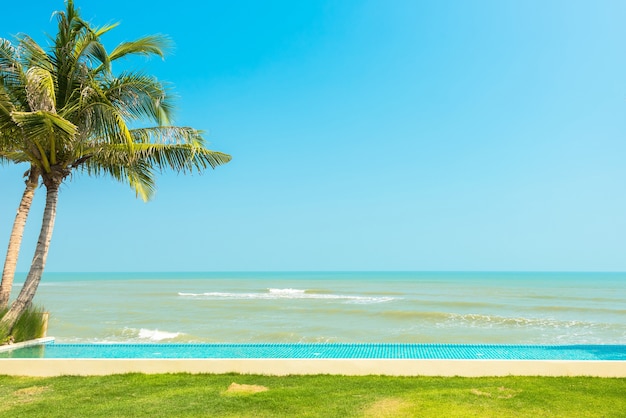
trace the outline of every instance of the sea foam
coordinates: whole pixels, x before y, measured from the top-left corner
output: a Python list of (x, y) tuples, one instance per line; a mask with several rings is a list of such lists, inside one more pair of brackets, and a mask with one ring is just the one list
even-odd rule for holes
[(302, 289), (284, 288), (286, 289), (273, 288), (269, 288), (264, 292), (256, 292), (252, 293), (244, 292), (239, 293), (235, 292), (213, 292), (197, 293), (179, 292), (178, 295), (182, 297), (188, 297), (198, 299), (224, 299), (247, 300), (265, 300), (288, 299), (306, 299), (335, 300), (342, 301), (346, 303), (359, 303), (363, 304), (388, 302), (399, 298), (384, 296), (370, 296), (346, 295), (327, 293), (321, 293)]
[(177, 338), (181, 333), (176, 332), (172, 332), (160, 331), (157, 329), (153, 330), (141, 328), (138, 334), (138, 338), (143, 339), (154, 341), (159, 341)]

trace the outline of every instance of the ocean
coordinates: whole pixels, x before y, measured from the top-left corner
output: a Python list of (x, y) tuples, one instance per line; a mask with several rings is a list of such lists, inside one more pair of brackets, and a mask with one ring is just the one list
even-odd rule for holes
[[(626, 273), (530, 273), (328, 272), (290, 272), (230, 273), (45, 273), (35, 301), (50, 312), (48, 336), (55, 336), (57, 342), (224, 342), (241, 343), (262, 342), (342, 342), (496, 344), (626, 344)], [(14, 290), (14, 297), (20, 288), (19, 283)]]

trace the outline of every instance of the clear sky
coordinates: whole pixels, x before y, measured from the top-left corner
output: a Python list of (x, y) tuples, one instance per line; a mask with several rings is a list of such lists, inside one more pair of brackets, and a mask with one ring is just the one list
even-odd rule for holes
[[(159, 177), (157, 196), (148, 204), (136, 199), (130, 188), (106, 178), (71, 177), (63, 187), (47, 271), (394, 270), (515, 270), (626, 271), (626, 3), (622, 1), (393, 0), (135, 1), (84, 1), (76, 1), (84, 18), (97, 25), (119, 21), (121, 25), (105, 37), (108, 45), (159, 32), (171, 36), (176, 48), (164, 60), (138, 61), (131, 64), (171, 83), (179, 97), (176, 123), (206, 130), (210, 148), (232, 154), (232, 163), (201, 175), (185, 176), (166, 173)], [(64, 7), (62, 0), (3, 3), (0, 24), (0, 37), (26, 32), (42, 43), (56, 29), (50, 13)], [(0, 167), (0, 248), (3, 254), (22, 189), (21, 175), (27, 167)], [(27, 231), (18, 270), (27, 271), (40, 224), (45, 189), (39, 189)]]

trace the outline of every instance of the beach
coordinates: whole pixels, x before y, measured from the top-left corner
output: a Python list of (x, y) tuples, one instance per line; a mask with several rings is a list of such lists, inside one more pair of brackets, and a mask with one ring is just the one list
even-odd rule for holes
[(355, 342), (486, 344), (626, 344), (626, 273), (521, 273), (335, 272), (313, 273), (293, 272), (230, 273), (47, 273), (43, 278), (36, 302), (50, 311), (49, 334), (59, 342)]

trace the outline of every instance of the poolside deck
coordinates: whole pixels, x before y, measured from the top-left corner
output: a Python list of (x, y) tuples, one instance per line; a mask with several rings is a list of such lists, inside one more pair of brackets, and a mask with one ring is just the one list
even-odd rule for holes
[(472, 377), (517, 375), (522, 376), (589, 376), (626, 378), (626, 361), (523, 360), (467, 360), (389, 359), (22, 359), (0, 359), (0, 374), (5, 375), (42, 377), (66, 375), (103, 375), (133, 373), (158, 374), (163, 373), (209, 373), (213, 374), (230, 373), (274, 375), (294, 375), (317, 374), (352, 375), (433, 376), (455, 376)]

